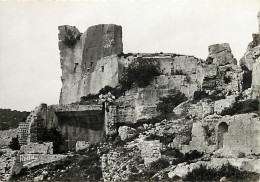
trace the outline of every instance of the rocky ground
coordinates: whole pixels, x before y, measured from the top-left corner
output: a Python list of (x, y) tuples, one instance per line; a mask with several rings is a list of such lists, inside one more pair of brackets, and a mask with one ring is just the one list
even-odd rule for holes
[[(97, 145), (93, 145), (86, 149), (73, 154), (65, 159), (48, 164), (41, 165), (28, 169), (24, 169), (17, 175), (12, 176), (11, 181), (213, 181), (256, 182), (260, 179), (260, 175), (256, 173), (241, 171), (237, 168), (230, 165), (228, 161), (218, 164), (211, 160), (214, 156), (195, 151), (191, 151), (185, 154), (182, 153), (171, 144), (173, 139), (165, 135), (174, 124), (166, 123), (165, 119), (162, 123), (148, 124), (141, 125), (136, 128), (126, 128), (130, 132), (120, 136), (108, 138), (105, 142)], [(146, 141), (154, 142), (159, 140), (164, 141), (160, 151), (161, 155), (153, 162), (146, 164), (147, 158), (144, 157), (143, 153), (142, 143)]]

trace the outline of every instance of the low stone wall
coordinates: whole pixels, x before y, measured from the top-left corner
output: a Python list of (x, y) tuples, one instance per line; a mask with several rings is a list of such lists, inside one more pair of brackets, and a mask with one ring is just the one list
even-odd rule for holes
[(151, 141), (145, 141), (141, 144), (140, 149), (141, 147), (141, 155), (144, 160), (144, 164), (147, 165), (151, 164), (150, 163), (155, 161), (161, 158), (161, 152), (160, 152), (162, 148), (162, 145), (159, 140), (155, 140)]
[(16, 160), (17, 165), (22, 165), (24, 167), (31, 168), (38, 165), (49, 163), (61, 160), (69, 156), (67, 155), (63, 155), (57, 154), (59, 155), (40, 154), (22, 154), (18, 156)]
[(21, 146), (20, 152), (22, 153), (20, 154), (53, 154), (53, 143), (51, 142), (47, 143), (42, 143), (44, 144), (35, 143), (30, 143), (26, 145)]

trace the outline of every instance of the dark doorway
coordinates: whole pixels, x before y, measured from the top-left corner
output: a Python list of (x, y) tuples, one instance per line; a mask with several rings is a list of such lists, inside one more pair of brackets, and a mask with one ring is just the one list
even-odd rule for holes
[(227, 123), (223, 122), (221, 122), (218, 127), (218, 133), (217, 140), (218, 148), (222, 148), (223, 146), (223, 139), (224, 133), (227, 133), (228, 131), (228, 127)]

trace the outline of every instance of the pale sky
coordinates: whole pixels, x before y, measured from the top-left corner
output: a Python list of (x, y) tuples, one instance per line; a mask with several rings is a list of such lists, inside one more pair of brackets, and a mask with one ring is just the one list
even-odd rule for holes
[(120, 1), (56, 2), (0, 2), (0, 108), (9, 108), (19, 110), (32, 110), (42, 102), (49, 104), (58, 104), (61, 83), (60, 78), (61, 74), (58, 45), (58, 25), (74, 25), (83, 33), (90, 26), (97, 24), (107, 24), (111, 23), (121, 25), (123, 29), (123, 34), (124, 52), (141, 52), (166, 52), (193, 55), (199, 58), (206, 59), (208, 52), (208, 46), (217, 43), (229, 43), (235, 57), (239, 60), (245, 52), (248, 44), (252, 39), (252, 34), (258, 31), (257, 13), (260, 9), (260, 0), (201, 0), (157, 1)]

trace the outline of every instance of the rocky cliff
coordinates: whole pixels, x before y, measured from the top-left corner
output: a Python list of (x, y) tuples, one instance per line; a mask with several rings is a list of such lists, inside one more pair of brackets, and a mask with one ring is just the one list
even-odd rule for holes
[(118, 82), (118, 64), (113, 55), (123, 52), (122, 35), (122, 30), (121, 26), (109, 24), (104, 24), (91, 27), (85, 32), (81, 34), (76, 27), (68, 26), (67, 25), (59, 27), (59, 42), (60, 58), (62, 73), (62, 87), (60, 97), (60, 104), (68, 104), (79, 101), (82, 96), (85, 96), (91, 93), (97, 93), (102, 88), (107, 85), (116, 86)]

